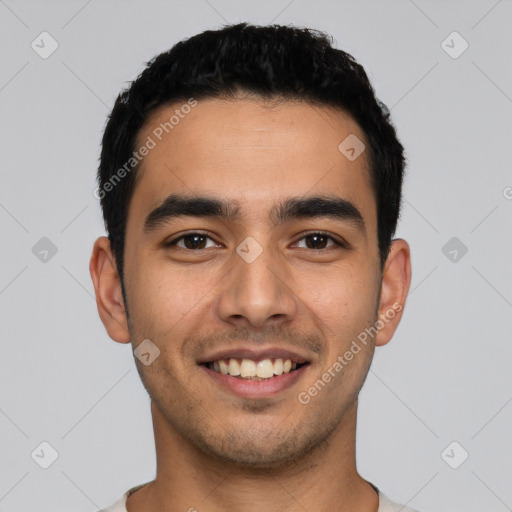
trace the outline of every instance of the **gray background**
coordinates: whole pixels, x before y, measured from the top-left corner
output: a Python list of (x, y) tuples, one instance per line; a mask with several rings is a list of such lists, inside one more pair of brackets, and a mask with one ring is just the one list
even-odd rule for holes
[[(113, 502), (131, 486), (153, 479), (155, 459), (148, 398), (138, 378), (130, 348), (108, 339), (96, 311), (88, 265), (93, 240), (104, 232), (98, 202), (93, 195), (101, 134), (108, 113), (119, 90), (142, 70), (145, 61), (183, 38), (227, 22), (288, 23), (325, 30), (366, 67), (379, 96), (389, 107), (408, 156), (408, 173), (404, 190), (404, 209), (397, 235), (408, 240), (412, 248), (413, 280), (404, 318), (391, 344), (378, 350), (361, 398), (358, 434), (358, 463), (361, 473), (395, 500), (427, 512), (512, 510), (512, 390), (511, 357), (512, 269), (512, 176), (510, 164), (512, 136), (512, 2), (508, 0), (456, 1), (242, 1), (227, 0), (157, 1), (28, 1), (0, 0), (1, 222), (0, 317), (2, 332), (0, 367), (0, 511), (94, 511)], [(45, 60), (30, 45), (47, 30), (60, 46)], [(38, 466), (52, 455), (42, 442), (49, 442), (59, 456), (47, 470)], [(54, 255), (48, 251), (46, 236), (58, 249)], [(462, 460), (466, 450), (470, 457), (455, 470)]]

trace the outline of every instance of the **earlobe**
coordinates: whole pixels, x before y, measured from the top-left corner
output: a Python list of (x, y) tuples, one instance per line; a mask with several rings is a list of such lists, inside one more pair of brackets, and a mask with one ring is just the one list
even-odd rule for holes
[(94, 285), (98, 312), (107, 332), (112, 339), (120, 343), (129, 343), (130, 339), (125, 306), (122, 294), (120, 278), (118, 272), (114, 256), (111, 250), (110, 242), (107, 237), (101, 237), (96, 240), (94, 245), (89, 267), (92, 280)]
[(384, 345), (390, 341), (399, 324), (402, 315), (410, 285), (411, 275), (410, 249), (408, 243), (402, 239), (395, 239), (392, 242), (389, 254), (383, 270), (379, 311), (377, 324), (379, 331), (376, 336), (376, 346), (380, 346)]

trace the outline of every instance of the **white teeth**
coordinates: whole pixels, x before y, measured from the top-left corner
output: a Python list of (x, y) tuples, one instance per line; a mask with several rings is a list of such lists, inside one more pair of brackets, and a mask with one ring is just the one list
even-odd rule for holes
[(283, 372), (284, 368), (283, 364), (283, 360), (280, 358), (279, 358), (275, 360), (274, 365), (274, 374), (277, 375), (281, 375)]
[(210, 364), (210, 368), (219, 373), (224, 375), (239, 376), (240, 378), (255, 379), (266, 379), (286, 373), (291, 371), (297, 369), (297, 363), (287, 359), (278, 358), (273, 361), (269, 358), (258, 361), (245, 358), (241, 360), (230, 358), (232, 359), (215, 361)]
[(233, 376), (236, 376), (240, 375), (240, 366), (237, 360), (235, 359), (229, 359), (228, 373)]
[[(228, 366), (224, 360), (223, 360), (218, 361), (218, 362), (220, 369), (220, 373), (226, 375), (229, 373)], [(214, 369), (216, 372), (215, 367), (215, 362), (214, 365)]]
[(274, 367), (270, 359), (266, 359), (262, 361), (259, 361), (256, 367), (256, 375), (261, 378), (269, 378), (273, 376), (274, 374)]
[(244, 358), (240, 366), (240, 373), (241, 377), (252, 377), (256, 376), (256, 364), (254, 361), (247, 359)]

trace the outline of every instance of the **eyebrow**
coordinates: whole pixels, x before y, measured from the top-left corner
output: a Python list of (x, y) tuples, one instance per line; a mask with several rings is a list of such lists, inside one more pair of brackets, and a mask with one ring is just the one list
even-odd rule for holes
[[(176, 218), (184, 216), (206, 218), (217, 218), (227, 221), (235, 221), (241, 219), (240, 205), (235, 201), (208, 196), (189, 195), (189, 196), (171, 194), (157, 207), (149, 213), (144, 222), (144, 231), (148, 233), (153, 230)], [(281, 224), (294, 219), (310, 219), (323, 217), (348, 222), (365, 234), (365, 223), (362, 215), (353, 203), (337, 196), (323, 196), (304, 196), (288, 198), (272, 207), (269, 215), (271, 222), (275, 225)]]

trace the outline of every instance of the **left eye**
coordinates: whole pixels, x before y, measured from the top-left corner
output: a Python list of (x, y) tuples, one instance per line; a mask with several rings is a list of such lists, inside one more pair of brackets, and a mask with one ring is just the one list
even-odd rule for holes
[[(332, 237), (324, 233), (318, 232), (320, 233), (313, 233), (306, 235), (299, 240), (299, 242), (303, 240), (310, 240), (311, 242), (309, 245), (307, 241), (305, 245), (307, 249), (325, 249), (334, 245), (341, 246), (343, 245)], [(333, 242), (330, 246), (326, 247), (325, 244), (329, 241)]]

